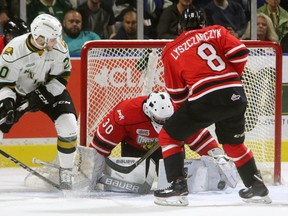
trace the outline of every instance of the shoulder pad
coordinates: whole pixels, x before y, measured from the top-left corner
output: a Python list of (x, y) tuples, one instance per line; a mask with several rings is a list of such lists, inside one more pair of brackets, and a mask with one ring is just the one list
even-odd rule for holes
[(66, 42), (62, 39), (55, 45), (54, 49), (59, 50), (59, 51), (64, 53), (68, 52), (68, 46)]

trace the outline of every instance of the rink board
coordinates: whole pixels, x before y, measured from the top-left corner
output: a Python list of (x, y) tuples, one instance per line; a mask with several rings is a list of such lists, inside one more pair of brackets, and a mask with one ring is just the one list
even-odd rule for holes
[[(34, 164), (32, 162), (32, 157), (36, 157), (44, 161), (51, 161), (56, 157), (57, 149), (56, 145), (54, 144), (42, 144), (40, 145), (34, 144), (32, 145), (22, 145), (4, 146), (0, 146), (1, 150), (5, 151), (7, 153), (21, 162), (28, 166), (38, 166)], [(0, 155), (0, 168), (3, 167), (15, 167), (19, 165), (17, 165), (6, 158), (4, 156)]]

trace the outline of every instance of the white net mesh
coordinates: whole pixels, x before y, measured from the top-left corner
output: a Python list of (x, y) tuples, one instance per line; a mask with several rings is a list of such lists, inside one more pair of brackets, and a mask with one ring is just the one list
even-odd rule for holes
[[(115, 47), (115, 42), (109, 48), (109, 43), (101, 42), (94, 42), (89, 44), (87, 51), (87, 62), (82, 63), (83, 69), (87, 67), (87, 85), (82, 83), (82, 87), (87, 88), (87, 124), (80, 128), (86, 132), (87, 146), (91, 142), (95, 129), (104, 116), (119, 102), (126, 99), (135, 97), (143, 94), (143, 87), (146, 91), (164, 91), (163, 70), (163, 64), (161, 60), (161, 51), (165, 44), (164, 42), (149, 42), (145, 45), (144, 41), (138, 42), (124, 43), (119, 42)], [(245, 143), (252, 149), (259, 167), (264, 172), (268, 171), (273, 174), (275, 159), (274, 152), (275, 138), (275, 108), (276, 64), (276, 50), (272, 47), (255, 47), (247, 45), (250, 51), (249, 59), (243, 75), (243, 81), (248, 99), (248, 106), (246, 114), (246, 139)], [(186, 148), (187, 152), (187, 158), (194, 158), (199, 156)], [(120, 148), (114, 148), (112, 156), (120, 157)], [(153, 53), (152, 57), (148, 58), (150, 53)], [(211, 130), (213, 135), (213, 126)]]

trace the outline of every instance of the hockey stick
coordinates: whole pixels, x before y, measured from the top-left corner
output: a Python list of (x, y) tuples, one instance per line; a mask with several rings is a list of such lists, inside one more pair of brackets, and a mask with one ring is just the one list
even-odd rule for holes
[(57, 169), (61, 169), (59, 168), (61, 167), (56, 164), (43, 161), (35, 157), (32, 159), (32, 163), (35, 164), (43, 165), (49, 167)]
[(55, 188), (59, 190), (61, 190), (60, 185), (53, 182), (42, 175), (36, 171), (32, 169), (15, 158), (8, 154), (2, 150), (0, 148), (0, 154), (1, 154), (5, 157), (11, 161), (24, 169), (34, 175), (38, 177)]
[[(16, 110), (18, 111), (22, 111), (26, 109), (29, 105), (29, 102), (28, 101), (19, 106)], [(1, 125), (6, 122), (7, 118), (7, 116), (6, 116), (1, 119), (0, 120), (0, 125)]]
[(118, 164), (113, 162), (113, 161), (108, 158), (105, 158), (105, 161), (108, 166), (114, 170), (121, 173), (127, 174), (131, 172), (140, 164), (145, 160), (151, 155), (160, 147), (158, 143), (155, 145), (147, 152), (137, 161), (133, 164), (129, 166), (122, 166)]

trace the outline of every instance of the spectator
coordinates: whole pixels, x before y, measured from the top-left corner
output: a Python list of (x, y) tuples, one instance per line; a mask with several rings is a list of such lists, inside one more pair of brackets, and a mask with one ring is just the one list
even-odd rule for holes
[(121, 23), (122, 19), (122, 15), (123, 17), (122, 13), (125, 9), (130, 8), (134, 8), (136, 11), (137, 5), (137, 1), (135, 0), (115, 0), (112, 9), (113, 7), (113, 10), (116, 21), (120, 21)]
[[(274, 28), (272, 21), (268, 16), (263, 13), (258, 13), (257, 16), (257, 40), (270, 41), (279, 42), (279, 39), (277, 34)], [(246, 31), (242, 37), (243, 40), (246, 40), (251, 39), (251, 32), (250, 34), (251, 29), (250, 22), (249, 23)]]
[(207, 26), (215, 25), (220, 25), (224, 27), (234, 36), (238, 38), (241, 38), (245, 31), (248, 23), (246, 16), (243, 9), (241, 5), (236, 2), (232, 1), (224, 0), (212, 0), (204, 9), (206, 14)]
[(21, 19), (17, 18), (12, 18), (14, 19), (10, 19), (4, 26), (4, 35), (0, 36), (0, 54), (4, 48), (13, 38), (29, 32), (29, 29), (26, 23)]
[(251, 0), (231, 0), (238, 3), (242, 6), (242, 7), (246, 16), (248, 22), (249, 20), (250, 22), (251, 16)]
[(98, 34), (101, 38), (102, 39), (107, 39), (111, 38), (116, 34), (115, 25), (115, 20), (114, 13), (112, 9), (113, 8), (103, 7), (101, 1), (102, 0), (87, 0), (87, 2), (82, 4), (83, 5), (78, 6), (77, 10), (81, 13), (83, 21), (83, 30), (90, 31), (92, 31)]
[(257, 0), (257, 8), (259, 8), (264, 5), (265, 1), (266, 0)]
[(150, 38), (157, 39), (157, 25), (159, 21), (159, 19), (164, 9), (172, 5), (172, 2), (169, 0), (144, 0), (144, 34), (148, 36)]
[(263, 13), (270, 17), (272, 21), (277, 34), (278, 34), (279, 39), (280, 43), (282, 39), (288, 32), (288, 12), (279, 5), (280, 4), (280, 0), (266, 0), (265, 4), (257, 10), (258, 13), (262, 12)]
[(6, 23), (9, 19), (8, 13), (6, 9), (4, 8), (0, 8), (0, 35), (3, 35), (3, 28)]
[(287, 11), (288, 11), (288, 0), (283, 0), (280, 2), (280, 6)]
[(6, 0), (0, 0), (0, 8), (7, 8), (8, 6), (8, 5)]
[(179, 34), (178, 29), (178, 25), (180, 17), (185, 8), (194, 7), (192, 4), (192, 0), (179, 0), (177, 4), (174, 4), (164, 9), (160, 17), (157, 27), (157, 35), (158, 39), (175, 39)]
[(30, 25), (34, 18), (41, 14), (49, 14), (55, 17), (62, 23), (64, 18), (65, 13), (69, 10), (72, 9), (72, 5), (70, 1), (68, 0), (29, 0), (27, 4), (27, 23)]
[(81, 15), (78, 11), (74, 10), (70, 10), (65, 14), (63, 22), (63, 38), (66, 43), (67, 43), (70, 55), (71, 54), (80, 54), (81, 52), (82, 47), (85, 42), (91, 40), (100, 40), (101, 38), (95, 32), (87, 31), (82, 31), (82, 17)]
[[(117, 34), (113, 37), (111, 38), (113, 39), (128, 40), (128, 39), (132, 40), (133, 39), (137, 39), (137, 14), (135, 10), (136, 9), (130, 8), (123, 10), (123, 18), (122, 25), (117, 32)], [(145, 40), (149, 38), (144, 36)]]

